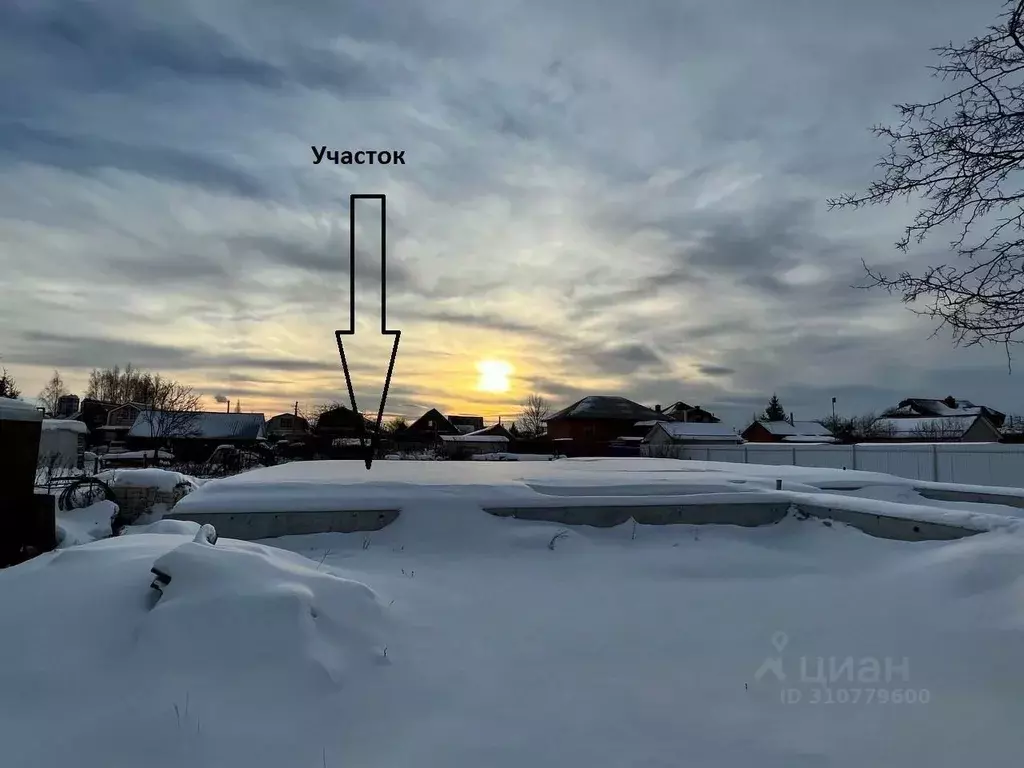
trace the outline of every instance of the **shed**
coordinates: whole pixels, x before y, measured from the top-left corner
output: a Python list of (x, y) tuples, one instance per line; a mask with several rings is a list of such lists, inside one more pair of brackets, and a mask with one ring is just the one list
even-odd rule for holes
[(480, 454), (503, 452), (508, 448), (509, 439), (500, 435), (463, 435), (440, 435), (442, 454), (450, 458)]
[(660, 422), (655, 424), (643, 439), (641, 447), (641, 455), (662, 458), (682, 458), (682, 449), (691, 446), (722, 445), (741, 445), (744, 441), (733, 427), (720, 423), (684, 422)]
[(89, 431), (88, 426), (83, 422), (73, 419), (43, 419), (39, 447), (39, 462), (41, 466), (54, 470), (62, 470), (83, 469), (86, 441)]

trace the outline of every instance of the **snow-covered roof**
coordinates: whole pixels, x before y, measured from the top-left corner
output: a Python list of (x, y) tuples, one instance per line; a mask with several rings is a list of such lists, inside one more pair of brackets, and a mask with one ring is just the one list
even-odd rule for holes
[(934, 417), (908, 418), (883, 418), (874, 422), (873, 428), (884, 436), (903, 437), (923, 437), (934, 436), (961, 437), (978, 419), (980, 415), (955, 415), (938, 418)]
[(80, 421), (65, 419), (43, 419), (42, 424), (42, 430), (61, 430), (83, 434), (87, 434), (89, 430), (86, 424)]
[(43, 418), (43, 414), (36, 406), (21, 400), (6, 398), (0, 398), (0, 419), (10, 421), (41, 421)]
[(189, 437), (199, 439), (256, 439), (265, 437), (265, 414), (259, 413), (198, 412), (188, 417), (172, 414), (167, 433), (161, 428), (161, 420), (166, 414), (145, 410), (140, 412), (128, 433), (129, 437)]
[(648, 437), (656, 430), (662, 430), (674, 440), (712, 440), (742, 443), (742, 438), (733, 427), (722, 423), (674, 422), (661, 422), (654, 427)]
[(816, 422), (804, 421), (794, 421), (792, 425), (787, 421), (763, 421), (759, 423), (772, 434), (778, 436), (806, 436), (831, 437), (832, 433), (828, 428)]
[(633, 421), (664, 418), (660, 413), (625, 398), (617, 396), (589, 396), (581, 399), (562, 410), (548, 417), (545, 421), (548, 422), (560, 419), (588, 419), (629, 420)]
[(795, 443), (825, 444), (837, 442), (836, 438), (831, 436), (803, 435), (788, 435), (782, 438), (782, 442)]
[(499, 435), (471, 434), (460, 434), (458, 435), (443, 435), (439, 438), (445, 442), (468, 443), (497, 443), (504, 444), (509, 442), (507, 437)]

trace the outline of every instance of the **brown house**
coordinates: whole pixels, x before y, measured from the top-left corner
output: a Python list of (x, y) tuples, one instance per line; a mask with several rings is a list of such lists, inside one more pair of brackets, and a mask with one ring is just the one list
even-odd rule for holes
[(635, 441), (638, 447), (641, 439), (651, 428), (640, 423), (666, 420), (663, 414), (622, 397), (612, 396), (588, 396), (547, 418), (547, 437), (568, 452), (578, 455), (603, 455), (615, 443)]
[(772, 443), (833, 443), (837, 440), (830, 430), (817, 422), (801, 421), (755, 421), (742, 432), (743, 439), (749, 442)]
[(331, 440), (342, 438), (357, 438), (364, 434), (368, 434), (376, 425), (366, 419), (362, 415), (342, 406), (338, 406), (320, 414), (313, 432), (318, 439)]

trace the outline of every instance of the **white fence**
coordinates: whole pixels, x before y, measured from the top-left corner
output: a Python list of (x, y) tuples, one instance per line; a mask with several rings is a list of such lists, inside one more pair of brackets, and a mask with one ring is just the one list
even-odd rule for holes
[(941, 482), (1012, 487), (1024, 487), (1024, 444), (978, 443), (943, 443), (824, 445), (793, 445), (748, 443), (740, 446), (696, 446), (682, 448), (680, 458), (694, 460), (833, 468), (887, 473), (906, 478)]

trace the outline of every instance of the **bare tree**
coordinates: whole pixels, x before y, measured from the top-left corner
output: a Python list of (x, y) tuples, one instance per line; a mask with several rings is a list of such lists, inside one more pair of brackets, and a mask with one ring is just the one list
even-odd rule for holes
[(21, 393), (13, 376), (8, 372), (6, 368), (0, 369), (0, 397), (12, 399), (16, 399), (20, 397)]
[(547, 418), (550, 414), (550, 408), (546, 399), (540, 394), (534, 393), (529, 395), (522, 405), (522, 410), (516, 420), (517, 429), (527, 438), (537, 437), (545, 431)]
[(46, 413), (52, 415), (56, 413), (59, 399), (65, 395), (70, 394), (58, 370), (54, 370), (53, 374), (39, 394), (38, 398)]
[(916, 428), (911, 431), (912, 436), (918, 439), (931, 441), (948, 440), (958, 440), (963, 436), (964, 430), (963, 426), (957, 419), (946, 418), (942, 419), (936, 419), (920, 423)]
[(1005, 0), (1007, 10), (987, 32), (960, 46), (947, 45), (935, 49), (941, 62), (932, 68), (934, 75), (951, 83), (951, 93), (933, 102), (897, 104), (902, 120), (897, 126), (877, 126), (873, 133), (888, 140), (889, 151), (878, 164), (883, 176), (862, 195), (845, 195), (828, 201), (830, 208), (860, 207), (869, 204), (888, 203), (899, 197), (917, 197), (924, 203), (896, 245), (905, 252), (911, 242), (920, 243), (933, 231), (953, 227), (952, 251), (959, 257), (957, 265), (932, 266), (919, 275), (906, 271), (889, 278), (865, 265), (869, 278), (866, 288), (882, 288), (901, 295), (906, 305), (923, 300), (924, 308), (911, 310), (937, 321), (936, 332), (948, 327), (956, 345), (1003, 344), (1020, 343), (1024, 320), (1024, 194), (1019, 177), (1024, 157), (1024, 0)]
[(165, 380), (157, 375), (152, 377), (152, 390), (146, 403), (148, 407), (140, 413), (139, 419), (145, 426), (149, 436), (156, 441), (152, 458), (157, 459), (159, 449), (170, 445), (170, 440), (197, 436), (200, 432), (199, 416), (201, 397), (192, 388), (172, 380)]

